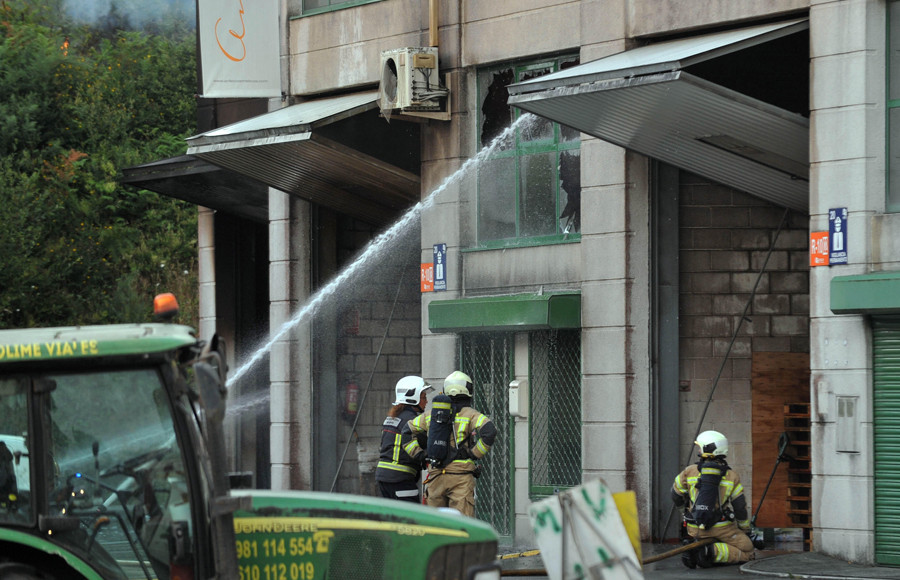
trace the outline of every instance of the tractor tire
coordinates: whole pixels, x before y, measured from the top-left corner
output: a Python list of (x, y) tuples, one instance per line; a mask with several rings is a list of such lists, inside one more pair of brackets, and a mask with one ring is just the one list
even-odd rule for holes
[(4, 563), (0, 565), (0, 580), (55, 580), (55, 576), (43, 573), (29, 565), (17, 563)]

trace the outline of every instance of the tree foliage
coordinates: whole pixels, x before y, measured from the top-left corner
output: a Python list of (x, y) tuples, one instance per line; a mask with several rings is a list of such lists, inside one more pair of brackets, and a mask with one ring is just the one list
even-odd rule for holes
[(171, 29), (157, 33), (63, 22), (59, 6), (26, 0), (5, 0), (0, 7), (0, 224), (0, 328), (137, 321), (149, 319), (152, 296), (163, 291), (175, 291), (182, 304), (182, 321), (196, 322), (196, 208), (190, 204), (149, 192), (129, 189), (116, 182), (122, 168), (185, 152), (185, 139), (195, 127), (195, 41), (191, 31)]

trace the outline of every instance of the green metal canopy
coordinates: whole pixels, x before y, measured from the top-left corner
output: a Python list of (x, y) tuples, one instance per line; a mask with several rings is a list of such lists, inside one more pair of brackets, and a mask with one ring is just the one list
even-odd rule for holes
[(494, 331), (576, 328), (581, 327), (581, 296), (577, 293), (558, 293), (554, 294), (527, 294), (432, 301), (428, 306), (429, 316), (429, 329), (433, 332)]
[(839, 276), (832, 278), (830, 292), (831, 297), (830, 306), (833, 313), (838, 314), (900, 314), (900, 272), (880, 272), (860, 275)]

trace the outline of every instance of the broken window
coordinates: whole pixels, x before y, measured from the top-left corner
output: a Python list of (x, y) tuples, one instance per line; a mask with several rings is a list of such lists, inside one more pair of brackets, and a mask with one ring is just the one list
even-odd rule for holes
[(580, 137), (578, 132), (543, 118), (531, 115), (519, 123), (514, 133), (503, 134), (523, 113), (507, 105), (508, 85), (549, 74), (578, 64), (577, 56), (483, 70), (479, 74), (480, 128), (480, 144), (485, 148), (500, 136), (504, 140), (495, 146), (489, 157), (480, 167), (478, 177), (478, 214), (477, 233), (479, 245), (505, 245), (509, 244), (558, 241), (580, 231)]

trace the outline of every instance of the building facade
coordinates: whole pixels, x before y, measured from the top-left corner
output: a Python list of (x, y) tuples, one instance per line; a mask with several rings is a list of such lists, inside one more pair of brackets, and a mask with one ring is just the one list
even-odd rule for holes
[[(238, 402), (231, 439), (236, 469), (254, 470), (261, 485), (372, 493), (380, 425), (399, 377), (419, 373), (439, 388), (444, 376), (460, 368), (476, 380), (476, 406), (496, 422), (501, 434), (477, 487), (477, 516), (491, 522), (509, 545), (528, 546), (534, 542), (526, 511), (531, 502), (593, 478), (636, 492), (643, 537), (674, 537), (681, 518), (669, 501), (670, 483), (692, 456), (693, 440), (701, 430), (718, 429), (730, 439), (729, 462), (742, 476), (748, 501), (760, 528), (801, 528), (809, 548), (860, 563), (900, 564), (900, 534), (891, 523), (900, 476), (895, 395), (900, 304), (900, 190), (896, 162), (897, 61), (890, 58), (900, 42), (900, 3), (883, 0), (806, 0), (728, 1), (586, 0), (518, 1), (286, 0), (279, 13), (282, 98), (217, 103), (208, 131), (188, 140), (188, 160), (221, 177), (202, 194), (174, 193), (201, 203), (201, 331), (221, 333), (233, 347), (233, 400)], [(404, 73), (430, 90), (428, 106), (386, 104), (404, 85)], [(243, 367), (260, 350), (259, 362)]]

